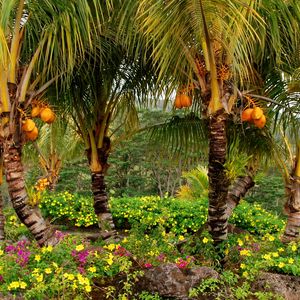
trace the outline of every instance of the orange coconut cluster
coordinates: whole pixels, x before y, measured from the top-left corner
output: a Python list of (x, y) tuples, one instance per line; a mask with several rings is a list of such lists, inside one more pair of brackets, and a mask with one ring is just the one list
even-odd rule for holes
[(180, 93), (176, 96), (174, 104), (175, 108), (182, 109), (180, 108), (189, 107), (192, 105), (192, 101), (191, 97), (190, 97), (187, 95), (183, 93)]
[[(34, 118), (39, 118), (44, 122), (50, 124), (54, 122), (55, 118), (55, 114), (51, 108), (45, 104), (33, 103), (33, 107), (31, 113), (31, 117)], [(27, 140), (33, 141), (37, 139), (38, 135), (38, 129), (34, 121), (30, 118), (26, 118), (26, 119), (22, 121), (22, 129), (25, 134)]]
[(242, 114), (241, 118), (242, 122), (247, 122), (252, 123), (257, 127), (261, 129), (265, 126), (266, 122), (266, 116), (265, 116), (263, 111), (260, 107), (256, 106), (252, 108), (248, 108), (243, 111)]

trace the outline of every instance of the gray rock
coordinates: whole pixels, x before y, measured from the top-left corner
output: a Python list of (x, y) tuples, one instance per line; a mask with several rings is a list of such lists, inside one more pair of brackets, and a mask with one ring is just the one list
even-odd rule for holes
[(203, 279), (210, 278), (218, 278), (219, 274), (211, 268), (207, 267), (197, 267), (189, 269), (183, 270), (178, 268), (176, 264), (169, 263), (165, 264), (146, 270), (144, 275), (139, 281), (139, 287), (141, 290), (145, 290), (152, 293), (157, 293), (161, 296), (165, 297), (169, 297), (182, 300), (189, 299), (188, 296), (189, 290), (199, 285)]
[(277, 295), (281, 296), (287, 300), (300, 300), (300, 277), (285, 275), (265, 272), (261, 273), (257, 280), (252, 284), (252, 290), (256, 291), (257, 290), (266, 292), (268, 291), (272, 292)]

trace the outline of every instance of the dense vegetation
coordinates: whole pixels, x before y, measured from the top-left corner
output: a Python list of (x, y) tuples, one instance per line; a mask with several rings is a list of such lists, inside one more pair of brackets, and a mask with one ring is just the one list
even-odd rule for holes
[(300, 141), (299, 136), (300, 54), (300, 3), (292, 0), (198, 0), (144, 0), (120, 1), (78, 0), (74, 1), (0, 0), (0, 298), (17, 299), (163, 299), (163, 287), (153, 292), (148, 275), (158, 278), (157, 273), (172, 267), (171, 279), (190, 278), (198, 272), (209, 272), (207, 279), (177, 281), (192, 284), (180, 298), (237, 299), (281, 299), (280, 292), (254, 287), (262, 274), (300, 276)]

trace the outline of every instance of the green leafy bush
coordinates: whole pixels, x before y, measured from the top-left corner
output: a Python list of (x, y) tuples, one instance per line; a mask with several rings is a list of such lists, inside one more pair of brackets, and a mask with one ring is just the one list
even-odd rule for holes
[[(159, 225), (164, 227), (167, 232), (172, 232), (178, 234), (189, 232), (196, 232), (206, 223), (208, 202), (206, 198), (194, 200), (183, 200), (175, 198), (161, 198), (157, 196), (146, 196), (142, 197), (134, 197), (110, 198), (110, 205), (112, 213), (118, 228), (128, 228), (138, 224), (141, 230), (148, 231), (158, 227)], [(45, 215), (53, 221), (66, 221), (73, 225), (86, 227), (97, 224), (97, 218), (93, 209), (93, 201), (92, 197), (64, 192), (65, 193), (47, 194), (44, 195), (40, 205)], [(284, 220), (268, 212), (258, 204), (252, 204), (242, 201), (236, 208), (230, 219), (231, 223), (254, 234), (261, 234), (278, 232), (282, 230), (284, 226)]]
[(57, 220), (70, 222), (71, 225), (87, 227), (97, 223), (97, 218), (94, 212), (93, 205), (93, 201), (91, 197), (85, 197), (78, 194), (72, 194), (68, 192), (60, 192), (62, 193), (50, 194), (45, 194), (42, 199), (39, 205), (43, 212), (45, 216), (49, 218), (53, 221)]

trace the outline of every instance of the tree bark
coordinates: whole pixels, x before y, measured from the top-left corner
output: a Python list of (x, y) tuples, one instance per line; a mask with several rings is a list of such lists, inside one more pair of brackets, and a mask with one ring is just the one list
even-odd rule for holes
[(106, 191), (105, 178), (103, 173), (101, 172), (95, 173), (97, 172), (92, 172), (92, 190), (94, 198), (94, 209), (96, 214), (98, 218), (99, 226), (102, 231), (110, 231), (114, 230), (115, 226), (113, 222), (112, 214), (111, 213), (108, 206), (108, 196)]
[(5, 217), (3, 211), (3, 200), (1, 190), (0, 193), (0, 241), (3, 241), (5, 238), (5, 233), (4, 229), (5, 221)]
[(55, 245), (58, 241), (54, 235), (54, 231), (49, 223), (45, 221), (37, 207), (31, 207), (28, 203), (28, 197), (25, 186), (23, 166), (21, 160), (21, 146), (14, 143), (13, 139), (8, 139), (4, 141), (4, 150), (3, 154), (4, 158), (4, 166), (6, 179), (12, 204), (19, 218), (28, 228), (40, 246), (49, 245)]
[(285, 211), (288, 215), (288, 219), (286, 225), (285, 230), (282, 237), (282, 242), (287, 243), (291, 241), (295, 241), (299, 240), (300, 232), (300, 177), (295, 175), (291, 175), (290, 180), (290, 184), (286, 186), (286, 193), (288, 198), (285, 207)]
[(249, 189), (253, 187), (255, 184), (252, 174), (246, 174), (248, 175), (238, 177), (234, 183), (231, 187), (228, 192), (226, 213), (228, 220), (231, 215), (234, 209), (239, 203), (241, 199), (245, 196)]
[(229, 185), (229, 181), (226, 175), (224, 164), (226, 160), (227, 145), (226, 124), (227, 115), (223, 109), (221, 109), (212, 116), (210, 117), (209, 130), (209, 163), (208, 167), (209, 187), (208, 225), (209, 231), (215, 243), (218, 244), (227, 239), (227, 222), (228, 220), (226, 212), (227, 208), (227, 203), (226, 203)]
[[(109, 167), (108, 160), (110, 148), (110, 140), (108, 137), (104, 137), (103, 144), (102, 148), (97, 150), (98, 154), (99, 163), (102, 169), (101, 171), (96, 172), (91, 169), (92, 190), (94, 201), (94, 210), (96, 215), (97, 215), (99, 227), (102, 231), (107, 233), (107, 237), (116, 235), (115, 226), (113, 220), (112, 215), (109, 209), (108, 200), (108, 195), (106, 190), (105, 177), (106, 172)], [(91, 164), (91, 149), (87, 149), (87, 155), (90, 166)]]

